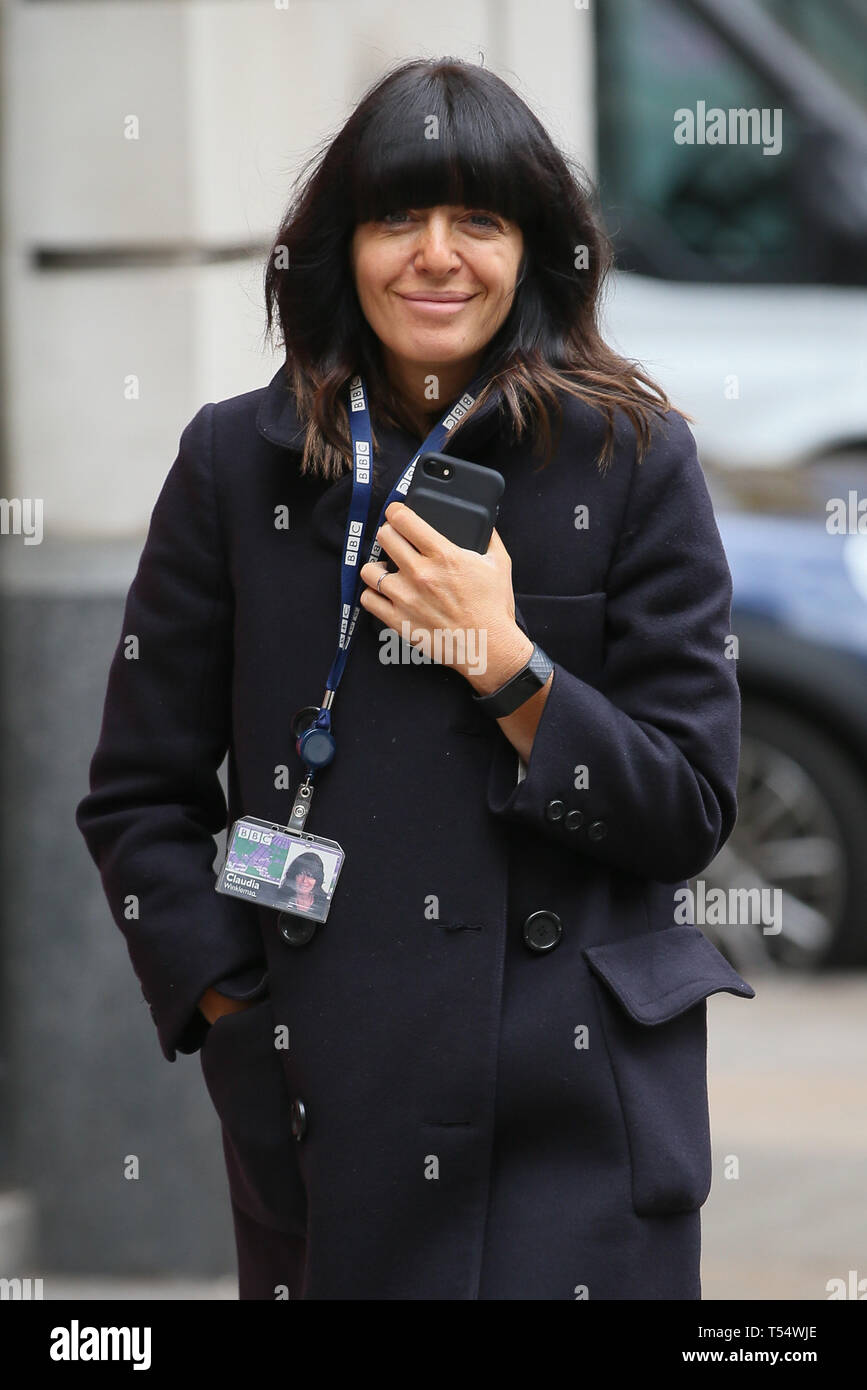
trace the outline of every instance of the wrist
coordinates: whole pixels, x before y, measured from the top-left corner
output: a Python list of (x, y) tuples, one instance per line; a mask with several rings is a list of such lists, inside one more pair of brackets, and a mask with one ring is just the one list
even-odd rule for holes
[[(554, 664), (537, 643), (532, 643), (529, 656), (522, 666), (499, 687), (487, 694), (474, 694), (473, 701), (481, 712), (495, 719), (506, 719), (527, 704), (548, 687), (553, 676)], [(544, 699), (535, 718), (544, 705)]]
[(511, 630), (504, 634), (493, 644), (488, 646), (483, 672), (468, 671), (464, 673), (477, 696), (486, 696), (499, 689), (517, 674), (528, 662), (536, 645), (516, 623)]

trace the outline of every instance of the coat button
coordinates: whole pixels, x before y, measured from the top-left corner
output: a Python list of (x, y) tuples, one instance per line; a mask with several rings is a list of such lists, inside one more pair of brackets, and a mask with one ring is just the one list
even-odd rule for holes
[(523, 924), (523, 938), (527, 947), (534, 952), (541, 953), (549, 951), (558, 945), (562, 936), (562, 925), (558, 915), (546, 910), (540, 910), (530, 915)]
[(565, 818), (565, 825), (568, 830), (577, 830), (583, 824), (584, 818), (584, 814), (579, 810), (570, 810)]
[(565, 803), (561, 800), (552, 800), (546, 806), (545, 811), (545, 815), (548, 820), (554, 822), (558, 822), (563, 819), (566, 810)]
[(302, 946), (307, 944), (315, 934), (317, 926), (316, 921), (281, 912), (278, 916), (278, 925), (285, 940), (293, 946)]
[(587, 836), (592, 841), (598, 841), (603, 839), (607, 833), (607, 826), (605, 822), (601, 820), (593, 821), (588, 827)]
[(300, 1140), (306, 1132), (307, 1121), (306, 1116), (306, 1108), (302, 1099), (297, 1097), (293, 1100), (291, 1112), (291, 1131), (296, 1140)]

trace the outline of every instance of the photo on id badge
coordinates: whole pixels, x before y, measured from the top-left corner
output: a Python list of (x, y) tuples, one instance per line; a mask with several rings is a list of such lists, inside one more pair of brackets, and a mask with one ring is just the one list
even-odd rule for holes
[(264, 905), (324, 922), (328, 914), (344, 855), (337, 842), (295, 832), (247, 816), (235, 824), (217, 890), (254, 900)]
[(309, 841), (291, 848), (281, 883), (281, 899), (286, 911), (302, 913), (322, 922), (327, 914), (342, 855), (318, 843), (312, 848)]

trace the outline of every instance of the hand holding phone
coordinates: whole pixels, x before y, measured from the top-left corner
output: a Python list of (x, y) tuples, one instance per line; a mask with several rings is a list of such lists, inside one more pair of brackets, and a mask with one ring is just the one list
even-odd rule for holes
[[(483, 554), (487, 551), (499, 509), (499, 502), (505, 487), (505, 480), (498, 471), (444, 453), (426, 452), (418, 458), (404, 503), (454, 544)], [(398, 568), (390, 556), (385, 553), (388, 572), (395, 572)]]

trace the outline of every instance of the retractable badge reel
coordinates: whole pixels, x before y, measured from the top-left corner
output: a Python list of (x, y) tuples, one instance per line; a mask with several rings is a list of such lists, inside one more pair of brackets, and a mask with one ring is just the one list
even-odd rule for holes
[(336, 747), (334, 738), (330, 730), (330, 717), (327, 728), (317, 722), (323, 714), (323, 710), (316, 706), (307, 706), (295, 714), (292, 721), (293, 733), (296, 739), (296, 750), (298, 755), (309, 769), (316, 770), (329, 764), (334, 758)]

